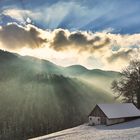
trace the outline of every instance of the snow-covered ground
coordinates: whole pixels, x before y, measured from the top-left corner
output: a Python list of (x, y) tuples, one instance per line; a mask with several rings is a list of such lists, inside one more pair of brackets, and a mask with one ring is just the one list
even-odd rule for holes
[(54, 133), (44, 136), (32, 139), (29, 140), (140, 140), (140, 119), (139, 119), (123, 123), (110, 126), (98, 125), (100, 126), (88, 126), (87, 124), (81, 125), (80, 126), (69, 129), (68, 129)]

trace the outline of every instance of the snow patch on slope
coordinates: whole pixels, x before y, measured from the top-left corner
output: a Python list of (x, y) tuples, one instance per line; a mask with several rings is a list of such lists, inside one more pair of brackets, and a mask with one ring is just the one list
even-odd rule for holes
[(136, 120), (124, 123), (114, 125), (110, 126), (101, 125), (97, 126), (88, 126), (87, 124), (81, 125), (80, 126), (69, 129), (68, 129), (54, 133), (44, 136), (32, 139), (29, 140), (140, 140), (140, 119), (138, 119)]

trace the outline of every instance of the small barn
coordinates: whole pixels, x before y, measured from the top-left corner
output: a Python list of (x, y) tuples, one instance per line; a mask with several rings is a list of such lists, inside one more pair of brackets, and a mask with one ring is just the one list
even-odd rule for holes
[(139, 110), (131, 103), (117, 103), (113, 104), (97, 104), (90, 114), (89, 114), (88, 118), (89, 116), (89, 125), (99, 125), (101, 124), (106, 125), (110, 125), (123, 122), (130, 120), (135, 119), (140, 117), (140, 110)]

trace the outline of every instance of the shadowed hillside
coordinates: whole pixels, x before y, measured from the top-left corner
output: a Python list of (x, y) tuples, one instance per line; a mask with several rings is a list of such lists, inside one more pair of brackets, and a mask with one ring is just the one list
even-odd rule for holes
[[(12, 140), (26, 139), (28, 138), (46, 134), (60, 130), (78, 125), (86, 121), (88, 114), (96, 103), (103, 102), (110, 102), (114, 99), (106, 92), (101, 89), (94, 86), (82, 80), (77, 77), (72, 76), (73, 78), (70, 77), (71, 74), (66, 71), (65, 68), (57, 66), (52, 63), (48, 61), (38, 59), (31, 57), (24, 57), (14, 54), (8, 52), (0, 51), (0, 109), (1, 113), (0, 118), (0, 139), (9, 140), (9, 138)], [(89, 71), (86, 68), (85, 71)], [(64, 70), (64, 76), (62, 75)]]

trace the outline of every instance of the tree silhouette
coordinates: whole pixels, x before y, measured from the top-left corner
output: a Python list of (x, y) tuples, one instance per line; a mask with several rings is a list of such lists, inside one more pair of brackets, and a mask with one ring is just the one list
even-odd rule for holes
[(135, 104), (139, 109), (140, 107), (140, 60), (132, 60), (127, 67), (122, 70), (122, 74), (121, 78), (117, 81), (118, 80), (114, 80), (112, 83), (112, 86), (111, 87), (115, 94), (116, 92), (117, 94), (116, 98), (123, 97), (123, 101), (126, 102), (131, 102)]

